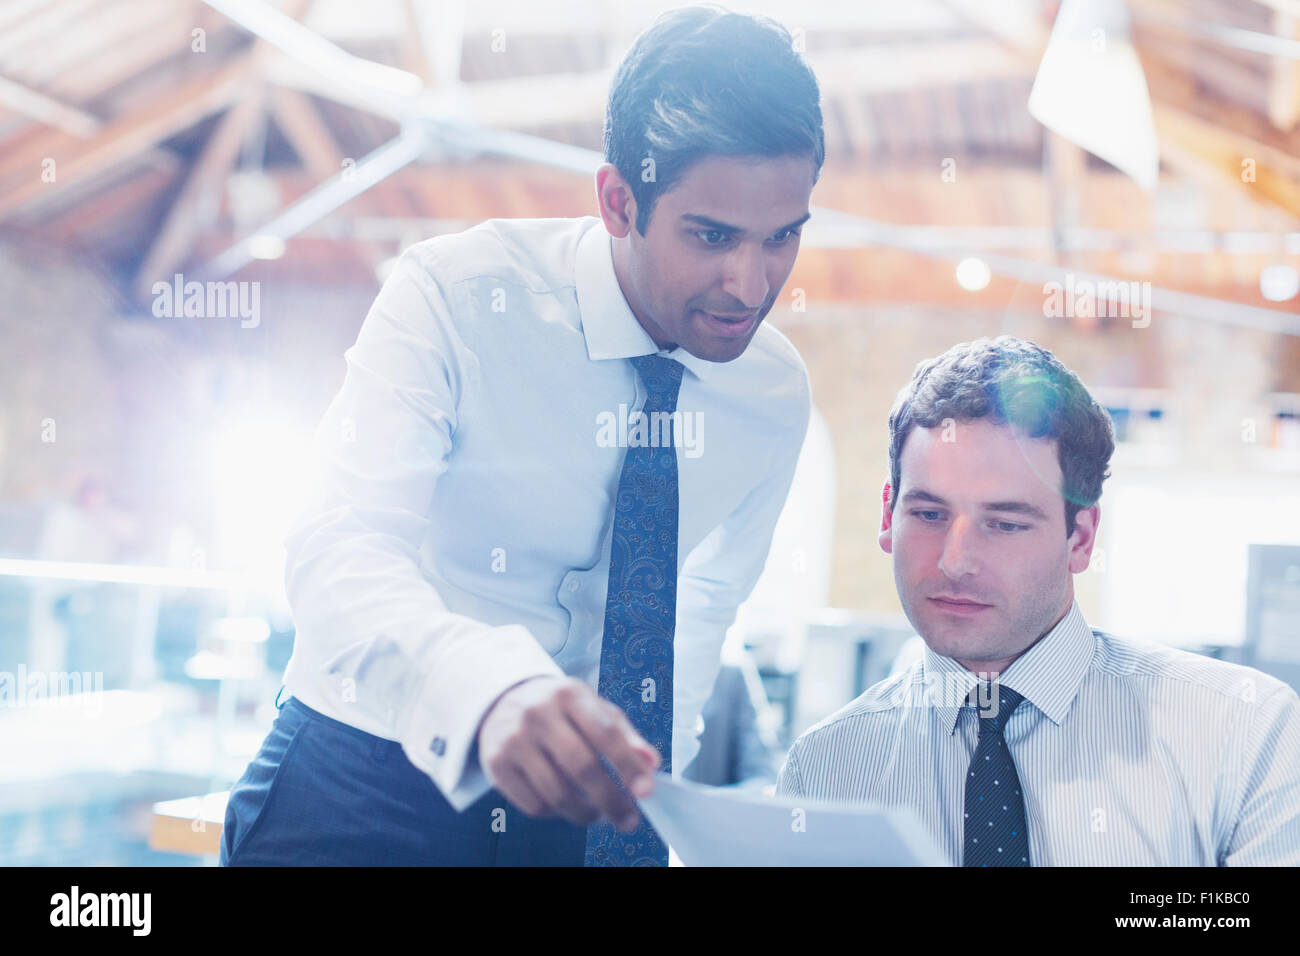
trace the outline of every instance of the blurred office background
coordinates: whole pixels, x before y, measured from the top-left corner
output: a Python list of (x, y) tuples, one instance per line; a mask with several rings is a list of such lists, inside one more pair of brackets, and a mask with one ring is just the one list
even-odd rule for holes
[[(591, 216), (606, 91), (621, 54), (668, 4), (630, 0), (367, 0), (0, 0), (0, 864), (211, 864), (226, 791), (265, 735), (294, 632), (281, 591), (281, 538), (302, 495), (310, 433), (342, 379), (343, 358), (385, 274), (405, 245), (493, 217)], [(1110, 409), (1120, 433), (1093, 566), (1075, 585), (1091, 625), (1253, 664), (1300, 681), (1300, 0), (912, 0), (908, 3), (790, 1), (731, 5), (777, 18), (790, 30), (821, 82), (828, 155), (795, 271), (769, 320), (795, 343), (809, 367), (817, 409), (763, 579), (730, 634), (699, 779), (758, 788), (770, 781), (790, 739), (914, 654), (887, 558), (876, 545), (890, 403), (917, 363), (964, 339), (1009, 332), (1050, 347)], [(188, 280), (238, 282), (229, 310), (189, 316), (171, 292)]]

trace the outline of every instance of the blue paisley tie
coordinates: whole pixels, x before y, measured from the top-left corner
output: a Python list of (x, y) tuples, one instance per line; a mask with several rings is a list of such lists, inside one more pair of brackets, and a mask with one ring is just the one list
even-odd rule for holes
[[(678, 362), (655, 354), (631, 358), (648, 392), (642, 411), (644, 427), (628, 433), (646, 435), (646, 444), (629, 442), (616, 494), (607, 601), (600, 658), (598, 694), (626, 711), (634, 728), (659, 752), (662, 772), (670, 772), (673, 719), (673, 648), (676, 606), (678, 514), (678, 479), (674, 414), (684, 366)], [(643, 817), (635, 832), (626, 835), (606, 820), (588, 827), (585, 860), (586, 866), (668, 865), (667, 846)], [(656, 412), (668, 414), (667, 420), (654, 417)]]
[(1003, 737), (1003, 731), (1010, 716), (1023, 699), (1022, 695), (1007, 687), (994, 683), (986, 700), (994, 704), (989, 710), (980, 712), (978, 745), (972, 758), (966, 782), (963, 867), (1005, 866), (1031, 866), (1025, 807), (1022, 789), (1012, 757)]

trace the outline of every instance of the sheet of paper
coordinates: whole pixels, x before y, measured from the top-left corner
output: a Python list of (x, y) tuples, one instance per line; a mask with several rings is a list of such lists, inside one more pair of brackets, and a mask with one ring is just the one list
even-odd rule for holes
[(945, 866), (950, 865), (911, 810), (778, 797), (774, 798), (676, 780), (665, 774), (657, 774), (654, 793), (639, 802), (641, 810), (685, 866)]

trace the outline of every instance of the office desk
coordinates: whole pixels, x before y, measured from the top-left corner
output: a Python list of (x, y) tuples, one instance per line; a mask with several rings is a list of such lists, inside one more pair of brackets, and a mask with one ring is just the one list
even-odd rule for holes
[(205, 795), (158, 802), (153, 805), (149, 842), (150, 849), (194, 855), (218, 855), (229, 791), (220, 791)]

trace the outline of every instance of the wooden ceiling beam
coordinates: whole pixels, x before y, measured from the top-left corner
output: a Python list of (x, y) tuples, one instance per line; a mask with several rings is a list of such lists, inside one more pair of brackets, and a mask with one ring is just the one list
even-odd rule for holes
[[(309, 98), (300, 92), (280, 87), (274, 91), (271, 103), (272, 113), (280, 129), (289, 141), (300, 161), (316, 180), (325, 181), (341, 174), (345, 156)], [(360, 245), (362, 253), (373, 267), (388, 257), (387, 250), (375, 243), (363, 240)], [(375, 198), (368, 191), (351, 200), (346, 207), (352, 212), (365, 213), (374, 209)]]
[[(108, 122), (94, 139), (80, 142), (61, 132), (28, 140), (0, 161), (0, 221), (20, 207), (64, 186), (84, 180), (150, 150), (153, 146), (226, 107), (252, 85), (259, 85), (268, 58), (276, 52), (270, 44), (259, 39), (213, 72), (188, 75), (151, 100), (148, 106)], [(285, 0), (283, 13), (298, 19), (311, 0)], [(42, 176), (43, 163), (48, 159), (55, 162), (55, 179), (47, 183)]]
[(39, 122), (51, 126), (77, 138), (89, 138), (100, 130), (102, 123), (94, 116), (0, 75), (0, 104)]
[(95, 4), (97, 0), (60, 0), (60, 2), (47, 2), (31, 10), (17, 21), (6, 25), (0, 33), (0, 65), (6, 64), (10, 53), (15, 50), (23, 50), (59, 34), (83, 15), (87, 8)]
[(249, 131), (262, 113), (262, 89), (242, 97), (224, 114), (189, 173), (182, 189), (168, 210), (154, 241), (138, 269), (133, 287), (136, 297), (146, 299), (155, 281), (168, 276), (190, 251), (198, 234), (206, 226), (198, 212), (205, 205), (216, 207), (227, 176), (237, 161), (241, 147)]
[(222, 31), (233, 29), (223, 17), (211, 24), (215, 11), (205, 5), (193, 9), (171, 7), (163, 17), (135, 24), (127, 36), (100, 48), (96, 54), (83, 60), (76, 69), (53, 76), (45, 88), (52, 94), (75, 100), (92, 100), (132, 77), (156, 68), (165, 61), (178, 56), (193, 56), (190, 50), (192, 30), (200, 27), (206, 30), (208, 46), (215, 46)]
[[(8, 154), (0, 164), (0, 221), (25, 204), (77, 182), (99, 174), (134, 157), (228, 105), (245, 91), (255, 65), (250, 54), (237, 56), (212, 73), (197, 74), (184, 80), (143, 108), (107, 123), (94, 139), (84, 140), (56, 130)], [(55, 181), (43, 182), (43, 165), (46, 159), (55, 161)]]
[(1257, 111), (1264, 106), (1266, 93), (1260, 71), (1241, 61), (1230, 48), (1216, 45), (1206, 37), (1173, 29), (1163, 22), (1141, 22), (1134, 25), (1134, 44), (1149, 80), (1153, 68), (1180, 72), (1193, 87), (1210, 86), (1217, 101), (1239, 110)]
[(277, 88), (273, 92), (270, 102), (272, 115), (297, 155), (301, 164), (313, 177), (323, 180), (340, 173), (344, 156), (333, 136), (306, 95), (293, 89)]
[(1188, 156), (1199, 159), (1206, 168), (1216, 170), (1222, 175), (1223, 181), (1259, 200), (1267, 201), (1279, 207), (1296, 219), (1300, 219), (1300, 159), (1283, 155), (1247, 138), (1238, 136), (1192, 114), (1166, 106), (1155, 105), (1154, 112), (1158, 136), (1162, 149), (1172, 145), (1174, 160)]
[(1163, 158), (1202, 179), (1217, 177), (1220, 184), (1254, 200), (1273, 204), (1294, 217), (1300, 217), (1300, 129), (1284, 132), (1269, 122), (1261, 113), (1226, 100), (1205, 87), (1192, 72), (1170, 62), (1149, 47), (1138, 51), (1147, 80)]
[[(27, 44), (5, 58), (4, 71), (14, 79), (43, 90), (48, 90), (55, 78), (79, 71), (102, 57), (112, 57), (129, 38), (155, 30), (163, 16), (173, 18), (184, 9), (172, 0), (132, 0), (128, 5), (119, 0), (115, 3), (98, 4), (76, 18), (75, 23), (57, 33), (57, 42), (46, 41)], [(177, 49), (188, 42), (188, 30), (172, 32), (172, 43)]]
[[(259, 83), (249, 94), (236, 102), (225, 114), (191, 170), (181, 191), (169, 209), (156, 238), (138, 269), (133, 286), (134, 294), (142, 300), (148, 296), (155, 282), (185, 260), (203, 227), (198, 212), (205, 202), (215, 197), (218, 201), (209, 205), (216, 208), (227, 177), (238, 161), (240, 150), (253, 127), (262, 116), (268, 91)], [(255, 40), (247, 54), (250, 73), (258, 74), (274, 47), (260, 38)], [(283, 13), (295, 19), (301, 18), (310, 0), (287, 0)]]

